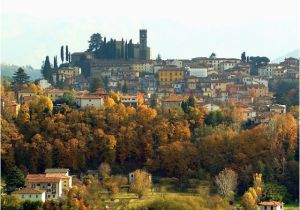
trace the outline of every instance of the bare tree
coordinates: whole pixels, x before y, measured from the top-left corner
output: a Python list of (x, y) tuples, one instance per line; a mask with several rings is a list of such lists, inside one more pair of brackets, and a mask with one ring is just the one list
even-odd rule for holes
[(230, 198), (229, 199), (233, 198), (235, 189), (236, 189), (237, 185), (237, 173), (232, 170), (228, 168), (226, 168), (218, 174), (215, 181), (218, 188), (218, 190), (219, 194), (226, 198)]

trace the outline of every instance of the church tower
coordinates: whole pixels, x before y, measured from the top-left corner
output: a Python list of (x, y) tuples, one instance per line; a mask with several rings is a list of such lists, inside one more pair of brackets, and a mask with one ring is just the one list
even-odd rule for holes
[(140, 49), (140, 59), (143, 60), (147, 60), (147, 30), (145, 29), (140, 29), (140, 47), (139, 45)]

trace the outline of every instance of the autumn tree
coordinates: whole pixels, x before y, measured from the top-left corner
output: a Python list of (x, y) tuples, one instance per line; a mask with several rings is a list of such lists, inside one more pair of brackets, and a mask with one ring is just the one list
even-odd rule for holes
[(98, 169), (100, 178), (103, 179), (108, 179), (110, 177), (111, 169), (109, 164), (104, 162), (102, 163), (101, 163)]
[(151, 186), (151, 181), (149, 178), (149, 174), (146, 172), (142, 170), (136, 170), (134, 173), (134, 178), (131, 184), (130, 185), (130, 191), (136, 194), (137, 194), (138, 198), (140, 198), (147, 193)]
[(225, 168), (224, 170), (219, 173), (215, 180), (216, 184), (217, 185), (219, 194), (226, 198), (231, 199), (234, 197), (236, 186), (237, 188), (237, 173), (233, 171), (233, 170), (229, 168)]

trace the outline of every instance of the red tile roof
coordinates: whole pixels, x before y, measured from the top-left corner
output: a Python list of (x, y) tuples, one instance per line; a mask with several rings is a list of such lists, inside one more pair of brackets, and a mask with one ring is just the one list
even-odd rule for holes
[(28, 174), (26, 178), (26, 180), (30, 183), (56, 183), (60, 181), (60, 178), (58, 177), (49, 177), (45, 175), (47, 174)]
[(272, 201), (263, 201), (265, 202), (261, 202), (257, 205), (264, 206), (281, 206), (284, 204), (282, 202)]
[(30, 188), (23, 188), (19, 190), (12, 193), (13, 194), (40, 194), (46, 191)]

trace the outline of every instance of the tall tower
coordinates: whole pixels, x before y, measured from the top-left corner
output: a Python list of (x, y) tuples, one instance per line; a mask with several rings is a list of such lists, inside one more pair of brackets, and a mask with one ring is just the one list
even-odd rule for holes
[(147, 30), (145, 29), (140, 29), (140, 59), (143, 60), (147, 60)]

